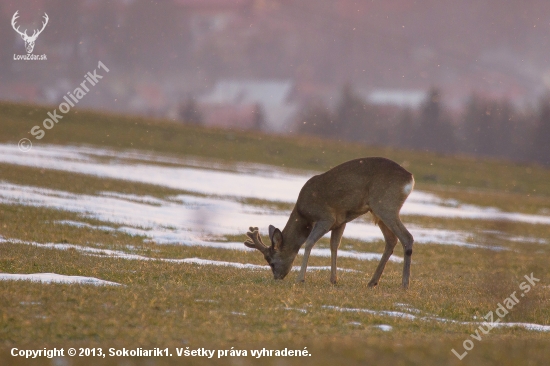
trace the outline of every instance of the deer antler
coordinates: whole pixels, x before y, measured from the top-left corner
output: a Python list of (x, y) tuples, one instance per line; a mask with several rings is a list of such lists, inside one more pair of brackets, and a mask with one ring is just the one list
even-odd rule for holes
[(268, 249), (268, 248), (263, 242), (259, 233), (259, 231), (258, 227), (249, 227), (250, 232), (247, 232), (247, 236), (251, 239), (244, 242), (245, 245), (250, 248), (257, 249), (261, 252), (265, 254)]
[(27, 33), (26, 35), (26, 30), (23, 32), (19, 31), (19, 26), (16, 27), (16, 21), (19, 17), (18, 13), (18, 9), (13, 16), (12, 19), (11, 23), (14, 30), (23, 37), (28, 37)]

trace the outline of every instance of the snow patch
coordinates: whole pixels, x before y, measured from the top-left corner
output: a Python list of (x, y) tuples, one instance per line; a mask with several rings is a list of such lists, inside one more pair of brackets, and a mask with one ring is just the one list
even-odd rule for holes
[[(343, 312), (352, 312), (365, 313), (378, 316), (384, 316), (410, 320), (433, 321), (445, 323), (450, 323), (464, 325), (483, 325), (488, 324), (485, 322), (473, 322), (461, 321), (431, 316), (417, 316), (401, 312), (393, 311), (387, 311), (383, 310), (379, 311), (369, 309), (355, 308), (351, 308), (332, 306), (325, 305), (321, 308)], [(510, 323), (502, 322), (496, 323), (494, 322), (490, 325), (495, 328), (510, 328), (517, 327), (532, 331), (546, 332), (550, 332), (550, 325), (544, 325), (529, 323), (522, 323), (518, 322)]]
[[(259, 227), (267, 227), (271, 224), (285, 225), (289, 212), (272, 210), (242, 203), (213, 198), (184, 195), (175, 196), (178, 201), (155, 199), (155, 205), (139, 202), (138, 196), (132, 196), (130, 200), (125, 200), (123, 195), (107, 196), (80, 195), (61, 191), (6, 183), (0, 183), (0, 203), (45, 207), (79, 213), (84, 217), (98, 220), (119, 226), (117, 230), (132, 235), (144, 236), (159, 244), (171, 244), (217, 246), (215, 240), (226, 235), (243, 235), (247, 230), (247, 224), (253, 224)], [(417, 243), (432, 243), (499, 250), (504, 248), (486, 247), (470, 243), (471, 234), (465, 232), (437, 229), (412, 228), (410, 230)], [(344, 237), (370, 242), (383, 240), (382, 234), (378, 227), (366, 222), (356, 221), (347, 224)], [(360, 255), (352, 252), (339, 251), (339, 256), (346, 256), (369, 260), (380, 259), (381, 255), (377, 254)], [(330, 251), (321, 249), (320, 256), (330, 256)], [(402, 258), (391, 256), (390, 261), (402, 262)], [(75, 221), (64, 221), (63, 223), (71, 225)], [(245, 248), (244, 244), (239, 243), (240, 249)], [(76, 224), (90, 227), (89, 224)]]
[[(262, 270), (267, 270), (271, 268), (267, 265), (261, 265), (213, 260), (198, 258), (185, 258), (181, 259), (159, 258), (155, 258), (147, 257), (135, 254), (131, 254), (120, 251), (82, 246), (71, 244), (58, 244), (52, 243), (42, 244), (34, 242), (30, 242), (14, 239), (7, 239), (0, 236), (0, 243), (24, 244), (44, 248), (63, 250), (73, 249), (88, 255), (99, 257), (106, 257), (130, 260), (157, 261), (175, 263), (183, 263), (200, 265), (221, 266), (243, 269)], [(330, 270), (330, 266), (309, 266), (308, 270)], [(339, 271), (348, 272), (360, 272), (356, 270), (343, 268), (338, 268)], [(293, 266), (292, 271), (300, 271), (300, 266)]]
[(393, 327), (389, 325), (381, 324), (379, 325), (374, 326), (372, 327), (377, 328), (383, 331), (388, 332), (394, 329), (393, 328)]
[(120, 286), (120, 284), (91, 277), (77, 276), (70, 276), (51, 273), (22, 274), (16, 274), (0, 273), (0, 280), (13, 281), (28, 281), (46, 283), (58, 283), (71, 284), (75, 283), (79, 284), (96, 285), (96, 286), (103, 285)]
[[(97, 176), (152, 184), (210, 195), (227, 196), (242, 198), (257, 198), (265, 200), (288, 202), (294, 203), (301, 188), (313, 173), (301, 174), (266, 165), (256, 164), (230, 164), (214, 163), (204, 159), (179, 159), (135, 151), (118, 151), (98, 148), (77, 146), (37, 146), (27, 152), (21, 152), (15, 144), (0, 144), (0, 162), (27, 166), (66, 171)], [(532, 215), (510, 212), (502, 212), (495, 208), (461, 204), (455, 200), (444, 200), (430, 193), (413, 191), (405, 203), (401, 211), (401, 215), (415, 215), (437, 217), (494, 220), (504, 220), (538, 224), (550, 224), (550, 216)], [(187, 166), (160, 166), (152, 163), (169, 163)], [(122, 159), (136, 159), (147, 163), (133, 163)]]

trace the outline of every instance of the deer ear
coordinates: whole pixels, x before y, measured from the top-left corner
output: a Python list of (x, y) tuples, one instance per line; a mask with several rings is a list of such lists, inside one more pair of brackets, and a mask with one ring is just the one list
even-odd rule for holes
[(282, 233), (277, 227), (273, 233), (272, 240), (272, 244), (275, 250), (281, 250), (283, 246), (283, 238)]
[(269, 234), (269, 238), (272, 243), (273, 241), (273, 235), (276, 229), (273, 225), (269, 225), (268, 232)]

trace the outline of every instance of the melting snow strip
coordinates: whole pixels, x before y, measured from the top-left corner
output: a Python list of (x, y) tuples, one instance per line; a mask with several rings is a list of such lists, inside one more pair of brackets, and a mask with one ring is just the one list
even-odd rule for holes
[(307, 314), (308, 311), (305, 309), (300, 308), (284, 307), (283, 309), (288, 311), (289, 310), (297, 311), (302, 313)]
[[(131, 254), (120, 251), (88, 247), (71, 244), (56, 244), (52, 243), (42, 244), (34, 242), (30, 242), (14, 239), (6, 239), (0, 236), (0, 243), (25, 244), (45, 248), (63, 250), (73, 249), (91, 256), (117, 258), (132, 260), (157, 261), (175, 263), (184, 263), (202, 265), (223, 266), (243, 269), (262, 270), (267, 270), (271, 268), (266, 265), (258, 265), (246, 263), (241, 263), (194, 258), (173, 259), (159, 258), (151, 258), (135, 254)], [(330, 270), (330, 266), (309, 266), (308, 270)], [(348, 272), (360, 272), (356, 270), (343, 268), (338, 268), (339, 271)], [(295, 265), (292, 270), (297, 271), (301, 268)]]
[[(78, 213), (85, 217), (102, 221), (119, 226), (117, 230), (132, 235), (146, 236), (158, 244), (202, 245), (211, 246), (204, 239), (211, 241), (224, 235), (242, 235), (246, 230), (242, 223), (254, 223), (260, 227), (266, 227), (271, 223), (283, 223), (289, 218), (280, 211), (271, 211), (240, 203), (211, 198), (197, 197), (180, 195), (182, 202), (178, 203), (165, 201), (164, 205), (158, 206), (129, 201), (120, 198), (88, 195), (80, 195), (40, 188), (4, 183), (0, 183), (0, 203), (15, 204), (39, 207), (46, 207)], [(470, 233), (449, 230), (412, 228), (411, 232), (417, 243), (433, 243), (500, 250), (504, 248), (486, 247), (466, 242), (472, 237)], [(382, 234), (376, 226), (360, 222), (348, 224), (344, 237), (357, 239), (369, 242), (384, 240)], [(390, 261), (402, 262), (402, 258), (391, 256)], [(379, 259), (380, 255), (357, 259)], [(341, 257), (350, 254), (341, 251)], [(65, 224), (73, 223), (65, 220)], [(355, 252), (351, 257), (357, 256)]]
[[(151, 234), (151, 230), (146, 230), (124, 227), (117, 229), (105, 226), (95, 226), (85, 223), (68, 220), (64, 220), (62, 221), (56, 221), (55, 223), (78, 227), (82, 227), (106, 231), (118, 231), (133, 235), (147, 236)], [(192, 240), (194, 241), (189, 241), (177, 243), (169, 242), (171, 244), (177, 244), (189, 246), (197, 246), (224, 249), (246, 251), (253, 251), (256, 249), (250, 249), (241, 243), (229, 242), (210, 242), (199, 240)], [(343, 258), (349, 258), (361, 260), (372, 260), (377, 261), (381, 259), (382, 255), (377, 253), (360, 252), (344, 250), (338, 250), (338, 257)], [(330, 258), (331, 254), (330, 249), (322, 248), (312, 248), (311, 255), (313, 256)], [(403, 262), (403, 258), (393, 254), (389, 259), (390, 262), (401, 263)], [(305, 249), (300, 249), (299, 254), (303, 255)], [(159, 242), (158, 238), (162, 236), (155, 234), (154, 236)]]
[(411, 313), (415, 313), (418, 314), (422, 313), (422, 311), (418, 309), (412, 307), (408, 304), (400, 303), (394, 303), (394, 306), (398, 307), (402, 309)]
[(515, 323), (497, 322), (490, 323), (484, 322), (474, 322), (460, 321), (430, 316), (423, 316), (423, 317), (396, 311), (383, 311), (385, 310), (378, 311), (369, 309), (355, 308), (349, 308), (325, 305), (321, 308), (343, 312), (351, 312), (366, 313), (379, 316), (385, 316), (403, 319), (413, 320), (432, 321), (465, 325), (482, 325), (489, 324), (495, 328), (511, 328), (516, 327), (523, 328), (527, 330), (543, 332), (550, 332), (550, 325), (544, 325), (529, 323), (521, 323), (513, 322)]
[(91, 277), (77, 276), (70, 276), (51, 273), (22, 274), (16, 274), (0, 273), (0, 280), (17, 281), (28, 281), (46, 283), (58, 283), (73, 284), (73, 283), (94, 285), (98, 286), (101, 285), (105, 285), (120, 286), (120, 284)]
[[(119, 226), (116, 230), (132, 235), (144, 236), (159, 244), (201, 245), (212, 246), (205, 241), (227, 235), (243, 235), (246, 230), (242, 223), (253, 223), (260, 227), (266, 227), (270, 224), (282, 224), (288, 219), (284, 212), (264, 209), (240, 203), (211, 198), (180, 195), (181, 202), (166, 201), (161, 205), (151, 205), (115, 197), (71, 194), (67, 192), (5, 183), (0, 183), (0, 203), (44, 207), (78, 213), (84, 217), (98, 220)], [(505, 248), (489, 247), (468, 243), (471, 238), (471, 233), (450, 230), (413, 228), (411, 232), (417, 243), (431, 243), (455, 245), (473, 248), (481, 248), (500, 250)], [(370, 242), (383, 240), (382, 232), (376, 226), (361, 222), (348, 223), (344, 236)], [(391, 256), (390, 261), (402, 262), (402, 258)], [(377, 255), (358, 259), (379, 259), (381, 255)], [(351, 255), (353, 257), (358, 255), (341, 251), (341, 256)], [(238, 244), (242, 248), (246, 247), (242, 244)]]
[[(0, 144), (0, 161), (13, 164), (59, 170), (110, 178), (140, 182), (211, 195), (256, 198), (286, 202), (295, 202), (301, 187), (313, 173), (293, 174), (272, 166), (256, 164), (247, 169), (238, 169), (234, 171), (208, 170), (208, 164), (196, 168), (159, 166), (151, 163), (174, 159), (135, 151), (117, 151), (91, 147), (57, 146), (35, 147), (30, 151), (22, 153), (15, 144)], [(531, 223), (550, 224), (550, 216), (534, 215), (511, 212), (504, 212), (492, 207), (485, 207), (463, 204), (455, 200), (444, 200), (433, 194), (419, 191), (413, 191), (401, 210), (401, 215), (414, 215), (438, 217), (513, 221)], [(144, 159), (152, 164), (133, 164), (118, 159), (122, 156)], [(112, 157), (111, 161), (100, 160), (93, 156)], [(221, 168), (224, 164), (216, 164), (212, 169)], [(228, 170), (235, 170), (229, 165), (225, 164)]]

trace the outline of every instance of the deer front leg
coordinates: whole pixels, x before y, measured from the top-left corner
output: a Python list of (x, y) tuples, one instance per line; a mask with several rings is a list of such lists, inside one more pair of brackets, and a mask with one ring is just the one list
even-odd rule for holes
[(311, 250), (317, 241), (322, 237), (329, 231), (334, 221), (320, 221), (315, 223), (315, 224), (305, 243), (304, 254), (301, 268), (298, 276), (296, 282), (305, 282), (305, 274), (309, 257)]
[(332, 230), (331, 235), (330, 247), (331, 249), (331, 274), (330, 281), (333, 285), (337, 283), (337, 253), (346, 224), (345, 223), (340, 226)]

